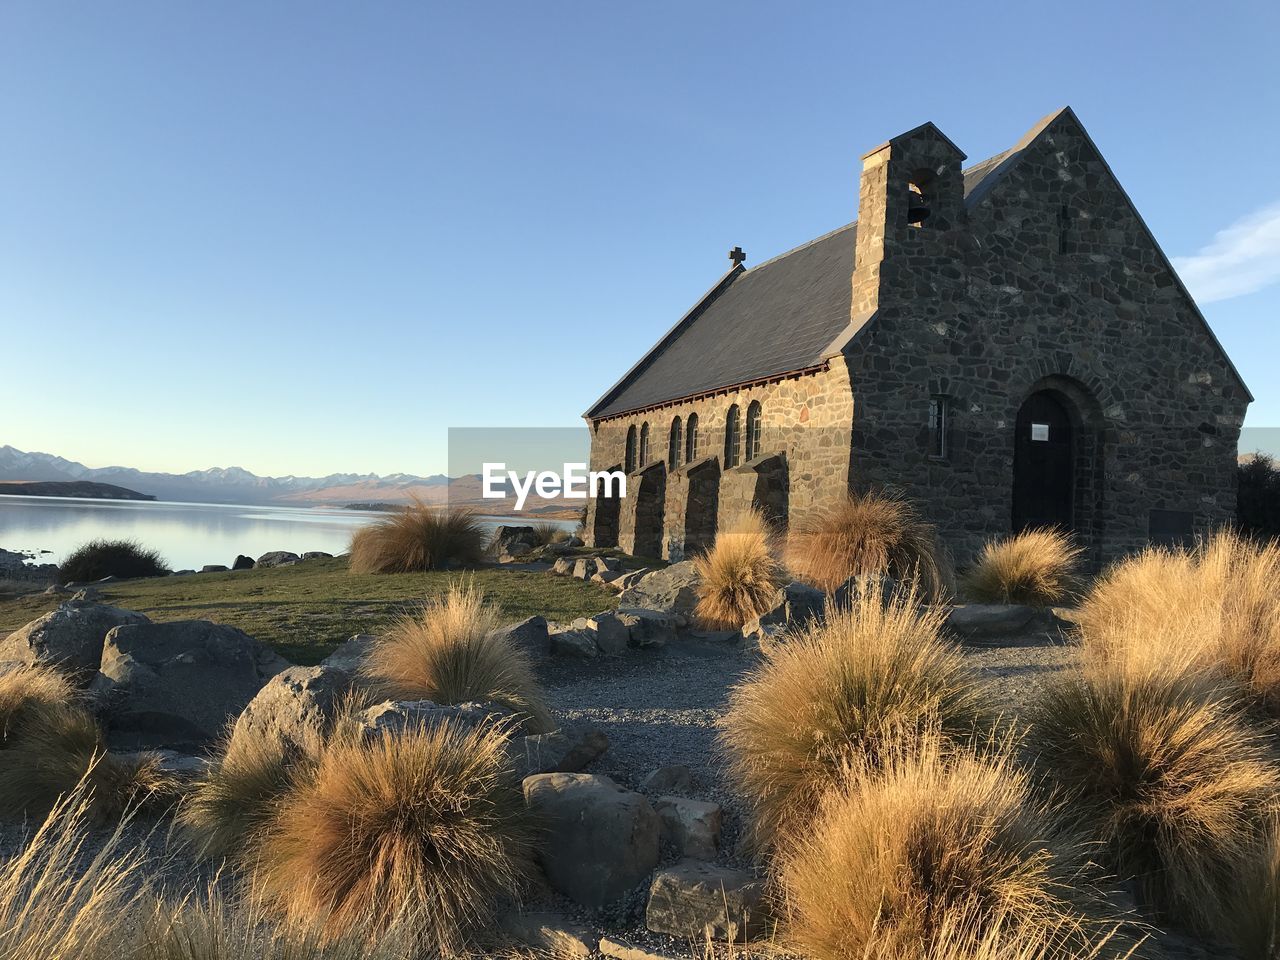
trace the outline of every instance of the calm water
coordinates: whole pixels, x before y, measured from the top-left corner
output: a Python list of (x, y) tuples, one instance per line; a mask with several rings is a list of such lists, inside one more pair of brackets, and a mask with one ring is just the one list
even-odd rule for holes
[[(317, 508), (199, 504), (152, 501), (116, 501), (88, 499), (0, 496), (0, 549), (51, 552), (38, 557), (35, 562), (58, 562), (75, 547), (95, 538), (132, 538), (161, 552), (171, 569), (198, 569), (207, 564), (231, 564), (239, 553), (255, 558), (273, 549), (296, 552), (319, 551), (338, 554), (346, 551), (353, 530), (382, 516), (371, 512)], [(487, 526), (512, 520), (485, 518)]]

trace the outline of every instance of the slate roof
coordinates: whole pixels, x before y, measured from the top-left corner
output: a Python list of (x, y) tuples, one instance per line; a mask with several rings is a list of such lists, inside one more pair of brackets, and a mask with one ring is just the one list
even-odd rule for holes
[[(814, 367), (834, 355), (860, 325), (851, 323), (852, 280), (857, 221), (749, 269), (736, 265), (674, 327), (585, 414), (588, 419), (598, 419)], [(965, 205), (975, 206), (1016, 161), (1019, 155), (1063, 110), (1043, 118), (1011, 148), (964, 170)]]

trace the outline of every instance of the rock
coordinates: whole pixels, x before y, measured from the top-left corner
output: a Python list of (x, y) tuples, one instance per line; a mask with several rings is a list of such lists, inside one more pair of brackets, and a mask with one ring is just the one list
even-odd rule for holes
[(156, 759), (161, 773), (174, 777), (180, 781), (189, 782), (197, 780), (207, 773), (212, 763), (207, 757), (191, 755), (170, 750), (153, 750), (113, 753), (112, 755), (128, 762), (136, 762), (147, 759)]
[(449, 722), (461, 729), (471, 729), (487, 723), (506, 723), (514, 716), (513, 712), (495, 703), (470, 702), (456, 705), (441, 705), (429, 700), (407, 701), (388, 700), (369, 707), (360, 715), (361, 733), (369, 739), (384, 733), (398, 735), (408, 730), (430, 727), (443, 722)]
[(584, 630), (570, 628), (553, 630), (549, 635), (550, 651), (553, 656), (585, 659), (594, 658), (598, 653), (598, 647), (594, 633)]
[(584, 541), (579, 537), (575, 535), (571, 535), (562, 543), (571, 549), (576, 549), (584, 546)]
[(330, 553), (320, 551), (310, 551), (302, 553), (301, 560), (304, 561), (319, 559), (330, 559), (334, 556)]
[(619, 600), (620, 606), (646, 609), (691, 616), (698, 601), (696, 590), (699, 580), (692, 561), (683, 561), (652, 572), (622, 592)]
[(589, 578), (591, 582), (603, 585), (607, 585), (611, 583), (622, 575), (618, 570), (607, 570), (598, 571)]
[(498, 918), (498, 926), (507, 936), (522, 945), (558, 958), (588, 958), (594, 954), (597, 939), (589, 929), (553, 914), (545, 913), (522, 913), (512, 912)]
[(1047, 618), (1041, 610), (1029, 606), (1009, 604), (964, 604), (951, 607), (945, 621), (946, 629), (963, 641), (981, 643), (1002, 639), (1015, 634), (1026, 632), (1047, 626)]
[(253, 569), (256, 565), (253, 559), (244, 555), (238, 555), (233, 562), (231, 569), (234, 571)]
[(565, 726), (559, 730), (549, 733), (513, 737), (509, 749), (514, 767), (521, 780), (536, 774), (559, 772), (579, 772), (608, 750), (609, 739), (602, 731)]
[(170, 576), (185, 576), (194, 574), (197, 572), (193, 569), (184, 569), (171, 572)]
[(832, 596), (832, 609), (850, 609), (864, 594), (871, 593), (877, 595), (881, 605), (887, 605), (895, 598), (899, 591), (900, 583), (891, 577), (874, 574), (851, 577), (835, 590)]
[(674, 866), (659, 871), (653, 878), (646, 915), (646, 925), (649, 930), (696, 942), (707, 939), (741, 941), (752, 939), (765, 931), (767, 916), (762, 883), (746, 872), (687, 859)]
[(630, 642), (630, 628), (614, 611), (607, 611), (581, 621), (585, 628), (594, 632), (597, 645), (602, 653), (609, 655), (625, 653)]
[(204, 565), (201, 569), (200, 573), (227, 572), (229, 568), (227, 566), (218, 564), (213, 564), (209, 565)]
[(494, 530), (490, 544), (490, 548), (493, 554), (499, 556), (518, 557), (531, 552), (538, 541), (538, 534), (532, 526), (505, 525), (499, 525)]
[(663, 796), (653, 806), (663, 822), (664, 833), (677, 847), (684, 857), (702, 860), (714, 860), (719, 847), (722, 822), (722, 809), (719, 804), (673, 796)]
[(376, 635), (359, 634), (353, 636), (341, 644), (322, 661), (322, 665), (340, 668), (354, 674), (360, 671), (371, 649), (380, 640)]
[(550, 652), (550, 639), (548, 625), (546, 619), (540, 616), (533, 616), (519, 622), (502, 627), (498, 632), (505, 636), (514, 647), (525, 652), (536, 661), (545, 659)]
[(676, 639), (676, 621), (674, 617), (662, 612), (644, 609), (620, 609), (616, 613), (617, 620), (627, 628), (629, 635), (629, 643), (632, 647), (641, 648), (661, 647)]
[(131, 623), (113, 628), (105, 638), (99, 675), (91, 688), (105, 702), (112, 739), (122, 736), (151, 745), (204, 744), (220, 736), (229, 720), (237, 718), (270, 678), (291, 665), (244, 632), (227, 625), (196, 620), (164, 623)]
[(607, 937), (603, 937), (599, 942), (598, 950), (605, 956), (617, 960), (679, 960), (671, 954), (659, 953), (646, 948), (635, 945), (626, 940)]
[(824, 616), (825, 596), (820, 590), (798, 582), (791, 582), (780, 588), (775, 596), (772, 608), (742, 628), (744, 633), (761, 633), (763, 628), (776, 627), (780, 630), (767, 631), (773, 636), (781, 632), (801, 629)]
[(43, 592), (46, 595), (66, 595), (71, 594), (75, 591), (64, 585), (55, 583), (47, 587)]
[(585, 580), (596, 573), (595, 566), (595, 558), (579, 558), (574, 561), (571, 575), (576, 579)]
[(295, 553), (287, 551), (273, 551), (265, 554), (257, 559), (255, 566), (267, 568), (280, 566), (291, 565), (300, 561), (300, 557)]
[(0, 642), (0, 659), (57, 667), (75, 675), (87, 683), (101, 663), (105, 637), (114, 628), (126, 625), (151, 623), (143, 614), (107, 605), (73, 599), (63, 603), (55, 610), (27, 624)]
[(626, 590), (637, 583), (651, 572), (650, 568), (640, 568), (642, 569), (623, 573), (611, 583), (612, 587), (620, 591)]
[(647, 800), (639, 794), (623, 789), (608, 777), (577, 773), (551, 773), (528, 777), (523, 783), (526, 803), (544, 825), (546, 841), (538, 855), (552, 886), (583, 906), (598, 907), (617, 899), (643, 882), (658, 862), (661, 822)]
[(316, 757), (330, 736), (335, 718), (352, 689), (355, 678), (353, 671), (338, 666), (322, 664), (310, 667), (298, 666), (289, 667), (269, 679), (239, 715), (232, 732), (231, 743), (244, 739), (261, 740), (268, 738), (282, 745), (289, 754)]
[(94, 587), (86, 587), (79, 590), (73, 595), (72, 600), (77, 601), (95, 603), (101, 601), (103, 596), (100, 590)]
[(571, 576), (574, 570), (575, 560), (567, 557), (561, 557), (555, 561), (550, 572), (555, 575), (562, 576)]
[(648, 774), (640, 784), (639, 789), (647, 793), (668, 794), (684, 793), (690, 790), (692, 786), (692, 772), (688, 766), (681, 764), (661, 766)]
[(740, 635), (744, 651), (749, 652), (759, 652), (768, 648), (770, 644), (774, 643), (786, 635), (787, 629), (785, 625), (777, 623), (772, 624), (762, 623), (759, 618), (745, 624)]

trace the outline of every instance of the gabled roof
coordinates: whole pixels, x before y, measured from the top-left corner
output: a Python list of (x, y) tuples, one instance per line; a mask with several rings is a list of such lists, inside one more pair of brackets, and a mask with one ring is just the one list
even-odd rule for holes
[[(603, 418), (821, 366), (834, 355), (869, 318), (851, 318), (852, 282), (857, 221), (749, 269), (736, 265), (612, 387), (584, 415), (589, 419)], [(1039, 120), (1013, 147), (963, 171), (966, 206), (974, 207), (1016, 162), (1021, 153), (1057, 119), (1066, 116), (1079, 123), (1068, 107)], [(1194, 311), (1220, 352), (1221, 347), (1188, 293)], [(1223, 351), (1223, 357), (1246, 392), (1242, 381)]]

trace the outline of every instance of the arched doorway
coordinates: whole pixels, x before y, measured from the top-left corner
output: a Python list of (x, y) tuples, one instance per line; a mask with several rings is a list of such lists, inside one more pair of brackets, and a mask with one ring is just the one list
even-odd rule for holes
[(1012, 492), (1012, 530), (1016, 533), (1029, 528), (1054, 526), (1066, 531), (1075, 531), (1076, 417), (1068, 406), (1069, 401), (1057, 391), (1041, 390), (1030, 395), (1020, 409), (1016, 417)]

